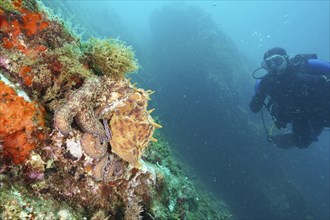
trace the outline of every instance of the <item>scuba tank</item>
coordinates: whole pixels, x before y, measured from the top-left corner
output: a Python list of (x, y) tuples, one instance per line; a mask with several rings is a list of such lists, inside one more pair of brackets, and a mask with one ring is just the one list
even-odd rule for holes
[[(310, 70), (316, 71), (315, 69), (325, 72), (329, 73), (329, 65), (324, 64), (324, 62), (317, 60), (317, 54), (298, 54), (295, 56), (287, 59), (288, 64), (288, 68), (292, 68), (292, 71), (304, 74), (310, 72)], [(276, 109), (276, 103), (272, 103), (271, 97), (268, 97), (266, 102), (264, 102), (263, 107), (260, 112), (261, 112), (261, 117), (268, 141), (272, 142), (271, 135), (272, 129), (275, 125), (278, 129), (286, 127), (286, 123), (281, 121), (277, 120)], [(272, 74), (272, 72), (268, 72), (264, 75), (260, 76), (256, 76), (256, 73), (262, 69), (264, 69), (262, 66), (252, 72), (252, 77), (257, 80), (255, 86), (255, 93), (259, 90), (260, 83), (264, 77), (268, 74)], [(272, 128), (268, 129), (265, 122), (263, 113), (263, 109), (266, 109), (270, 114), (274, 123)]]

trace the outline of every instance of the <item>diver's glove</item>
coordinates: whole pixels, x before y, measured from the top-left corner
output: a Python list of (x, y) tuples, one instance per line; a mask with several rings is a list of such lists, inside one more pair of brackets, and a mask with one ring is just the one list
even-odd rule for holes
[(295, 147), (293, 135), (292, 133), (285, 133), (287, 134), (282, 134), (271, 136), (269, 135), (267, 139), (268, 140), (274, 144), (277, 148), (286, 149), (292, 148)]

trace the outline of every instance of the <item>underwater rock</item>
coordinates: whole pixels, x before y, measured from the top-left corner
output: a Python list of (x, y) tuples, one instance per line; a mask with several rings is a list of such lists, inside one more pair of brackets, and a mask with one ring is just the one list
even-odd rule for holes
[(4, 57), (0, 56), (0, 68), (5, 69), (3, 70), (8, 70), (9, 66), (8, 63), (9, 65), (9, 60)]
[(44, 11), (41, 2), (32, 0), (6, 0), (0, 2), (0, 71), (13, 83), (26, 92), (32, 102), (25, 101), (0, 81), (0, 201), (0, 219), (17, 219), (21, 218), (36, 219), (52, 218), (85, 219), (161, 219), (177, 218), (189, 201), (194, 200), (195, 194), (183, 195), (180, 188), (186, 180), (179, 181), (163, 166), (156, 165), (159, 160), (153, 160), (153, 156), (144, 153), (150, 143), (155, 143), (154, 130), (161, 127), (151, 116), (152, 110), (147, 109), (152, 91), (138, 88), (125, 78), (125, 74), (136, 70), (138, 65), (131, 48), (116, 40), (91, 40), (84, 43), (64, 27), (64, 22)]
[[(0, 33), (1, 45), (0, 69), (8, 79), (23, 89), (34, 102), (29, 103), (16, 95), (13, 89), (9, 89), (0, 80), (0, 89), (2, 100), (1, 116), (0, 153), (1, 174), (12, 176), (13, 183), (22, 181), (37, 194), (63, 201), (73, 207), (82, 207), (91, 212), (85, 215), (93, 217), (95, 213), (103, 213), (107, 216), (114, 216), (126, 207), (131, 197), (138, 197), (140, 201), (150, 196), (150, 189), (154, 183), (144, 171), (133, 168), (142, 155), (142, 149), (126, 158), (121, 157), (123, 149), (113, 152), (110, 143), (111, 138), (116, 138), (116, 143), (121, 143), (114, 131), (118, 126), (110, 127), (114, 115), (124, 115), (129, 118), (134, 118), (136, 124), (147, 124), (150, 128), (144, 140), (144, 149), (152, 136), (155, 123), (146, 109), (149, 96), (145, 95), (137, 100), (128, 97), (137, 92), (143, 93), (144, 90), (135, 88), (124, 76), (125, 72), (136, 70), (137, 64), (130, 48), (116, 41), (104, 41), (106, 48), (112, 48), (111, 52), (103, 49), (102, 55), (111, 54), (111, 62), (117, 64), (108, 68), (103, 68), (107, 63), (107, 57), (101, 56), (84, 51), (76, 37), (68, 33), (59, 19), (48, 19), (47, 14), (39, 9), (40, 5), (33, 1), (13, 1), (8, 0), (5, 7), (0, 3), (1, 28)], [(145, 188), (143, 193), (136, 194), (134, 189), (138, 186)], [(95, 76), (95, 71), (100, 69), (107, 72)], [(128, 149), (138, 147), (134, 140)], [(22, 166), (12, 166), (11, 162), (22, 163)], [(138, 102), (145, 102), (142, 109)], [(144, 113), (147, 117), (136, 117)], [(101, 48), (96, 46), (89, 45), (90, 48)], [(88, 63), (92, 59), (92, 68)], [(126, 109), (138, 109), (130, 112)], [(145, 202), (143, 207), (151, 205)], [(112, 73), (119, 74), (116, 78)]]

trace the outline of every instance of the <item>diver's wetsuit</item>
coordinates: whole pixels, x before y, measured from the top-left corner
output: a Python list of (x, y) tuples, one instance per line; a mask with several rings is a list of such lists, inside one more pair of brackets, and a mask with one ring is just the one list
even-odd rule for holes
[[(315, 60), (316, 63), (321, 65), (314, 65), (312, 61), (308, 61), (304, 66), (298, 65), (289, 65), (285, 73), (279, 74), (268, 73), (260, 82), (255, 94), (250, 103), (250, 107), (253, 112), (259, 112), (263, 106), (267, 96), (271, 97), (271, 113), (275, 120), (275, 125), (279, 128), (285, 127), (287, 123), (292, 123), (292, 133), (288, 134), (283, 140), (288, 143), (279, 143), (279, 147), (286, 148), (294, 146), (305, 148), (312, 142), (317, 140), (317, 137), (321, 134), (323, 127), (330, 127), (330, 75), (330, 65), (326, 62)], [(282, 141), (282, 137), (278, 136), (278, 140)]]

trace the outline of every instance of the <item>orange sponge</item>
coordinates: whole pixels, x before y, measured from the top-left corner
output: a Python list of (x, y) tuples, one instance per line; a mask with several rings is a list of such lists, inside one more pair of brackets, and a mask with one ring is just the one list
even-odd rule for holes
[(44, 140), (43, 128), (45, 124), (44, 117), (45, 112), (43, 108), (32, 102), (27, 102), (21, 97), (17, 95), (14, 89), (0, 81), (0, 145), (2, 145), (3, 150), (2, 154), (12, 160), (16, 164), (24, 162), (30, 151), (33, 149)]

